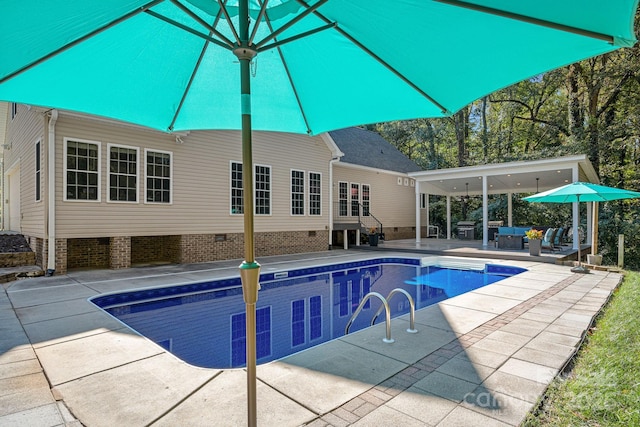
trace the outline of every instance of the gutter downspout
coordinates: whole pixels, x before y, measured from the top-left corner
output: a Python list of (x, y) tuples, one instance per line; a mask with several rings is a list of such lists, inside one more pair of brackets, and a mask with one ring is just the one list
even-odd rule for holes
[(341, 159), (338, 157), (333, 157), (329, 162), (329, 223), (328, 250), (332, 250), (333, 240), (332, 242), (333, 230), (333, 216), (334, 208), (333, 189), (334, 185), (333, 180), (333, 167), (334, 163), (339, 161)]
[(56, 232), (55, 199), (55, 141), (56, 137), (55, 132), (55, 127), (58, 117), (58, 111), (53, 108), (48, 124), (48, 144), (47, 153), (48, 163), (47, 168), (48, 190), (47, 200), (48, 204), (47, 211), (47, 226), (48, 254), (46, 276), (51, 276), (55, 274), (56, 262), (55, 244)]

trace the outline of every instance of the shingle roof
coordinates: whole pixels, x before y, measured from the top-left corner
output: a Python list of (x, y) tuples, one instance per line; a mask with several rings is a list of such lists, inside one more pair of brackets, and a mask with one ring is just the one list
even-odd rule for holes
[(395, 147), (384, 139), (379, 134), (359, 128), (353, 127), (329, 132), (330, 136), (338, 147), (345, 155), (341, 158), (340, 162), (399, 172), (411, 172), (420, 171), (421, 169), (418, 165), (403, 154)]

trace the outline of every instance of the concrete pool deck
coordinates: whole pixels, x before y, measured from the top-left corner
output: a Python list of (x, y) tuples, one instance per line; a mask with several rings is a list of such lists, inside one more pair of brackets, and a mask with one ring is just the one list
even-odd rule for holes
[[(587, 275), (573, 274), (568, 267), (544, 263), (494, 259), (490, 262), (526, 267), (528, 271), (415, 312), (418, 334), (407, 334), (408, 316), (392, 320), (393, 344), (383, 344), (384, 324), (380, 324), (257, 368), (258, 424), (264, 426), (346, 426), (393, 425), (416, 426), (518, 426), (536, 403), (552, 380), (573, 356), (590, 324), (622, 279), (621, 274), (596, 270)], [(59, 276), (28, 279), (4, 284), (0, 296), (0, 426), (46, 426), (69, 425), (105, 426), (246, 425), (246, 371), (205, 369), (186, 364), (134, 332), (87, 301), (88, 297), (117, 291), (201, 281), (237, 275), (238, 260), (222, 262), (113, 270), (78, 271)], [(335, 251), (323, 253), (262, 258), (263, 272), (386, 256), (413, 257), (409, 254)]]

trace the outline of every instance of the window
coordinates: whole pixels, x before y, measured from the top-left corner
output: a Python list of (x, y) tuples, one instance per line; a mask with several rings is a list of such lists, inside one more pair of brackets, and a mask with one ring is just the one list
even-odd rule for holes
[(41, 201), (41, 142), (37, 141), (35, 145), (35, 201)]
[(305, 343), (305, 300), (304, 299), (292, 301), (291, 312), (291, 346), (294, 347)]
[(138, 149), (130, 147), (109, 145), (109, 201), (138, 202)]
[(425, 193), (420, 193), (420, 208), (422, 209), (426, 209), (427, 207), (427, 194)]
[(363, 216), (370, 216), (370, 186), (366, 184), (362, 184), (362, 211)]
[(271, 214), (270, 206), (271, 200), (271, 168), (268, 166), (255, 165), (255, 215), (267, 215)]
[(17, 114), (17, 103), (12, 103), (10, 104), (11, 114), (11, 119), (13, 120)]
[(321, 216), (321, 173), (309, 172), (309, 214), (315, 216)]
[(74, 200), (99, 201), (99, 184), (100, 172), (99, 167), (100, 161), (99, 157), (100, 149), (99, 143), (77, 140), (65, 139), (65, 189), (65, 200)]
[(235, 162), (231, 162), (231, 179), (230, 177), (231, 185), (231, 214), (244, 214), (243, 205), (243, 194), (242, 171), (242, 163)]
[(305, 185), (305, 172), (297, 170), (291, 170), (291, 215), (304, 215), (305, 197), (304, 191)]
[[(271, 214), (271, 168), (268, 166), (255, 165), (254, 188), (254, 194), (255, 206), (254, 213), (260, 215), (267, 215)], [(240, 214), (244, 213), (243, 193), (242, 164), (237, 162), (231, 162), (231, 214)]]
[(339, 182), (339, 216), (348, 216), (348, 186), (347, 182)]
[[(231, 316), (231, 363), (232, 367), (239, 367), (246, 364), (246, 313), (239, 313)], [(256, 309), (256, 357), (258, 360), (271, 355), (271, 307), (263, 307)]]
[(311, 296), (309, 302), (309, 310), (310, 336), (310, 340), (314, 340), (322, 337), (322, 301), (321, 296)]
[(151, 203), (171, 203), (171, 182), (172, 168), (171, 153), (147, 150), (145, 150), (146, 164), (146, 202)]
[(353, 183), (351, 185), (351, 216), (359, 216), (360, 209), (359, 208), (359, 184)]

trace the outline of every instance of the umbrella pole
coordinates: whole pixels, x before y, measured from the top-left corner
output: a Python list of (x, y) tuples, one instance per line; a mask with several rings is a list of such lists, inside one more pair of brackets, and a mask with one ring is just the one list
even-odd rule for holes
[[(578, 239), (577, 245), (578, 247), (578, 266), (571, 269), (572, 272), (579, 273), (589, 273), (588, 269), (581, 264), (581, 246), (579, 229), (577, 235)], [(578, 208), (579, 210), (580, 196), (578, 193), (576, 203), (578, 204)], [(579, 228), (579, 224), (578, 227)]]
[(252, 427), (257, 426), (256, 357), (256, 304), (258, 297), (260, 266), (255, 260), (254, 227), (253, 176), (252, 141), (251, 106), (250, 73), (250, 62), (257, 52), (248, 46), (249, 26), (248, 1), (239, 1), (239, 36), (241, 45), (233, 51), (240, 61), (241, 86), (242, 142), (242, 151), (243, 167), (242, 172), (244, 212), (244, 248), (245, 258), (240, 267), (240, 273), (245, 304), (246, 320), (246, 360), (247, 382), (247, 425)]

